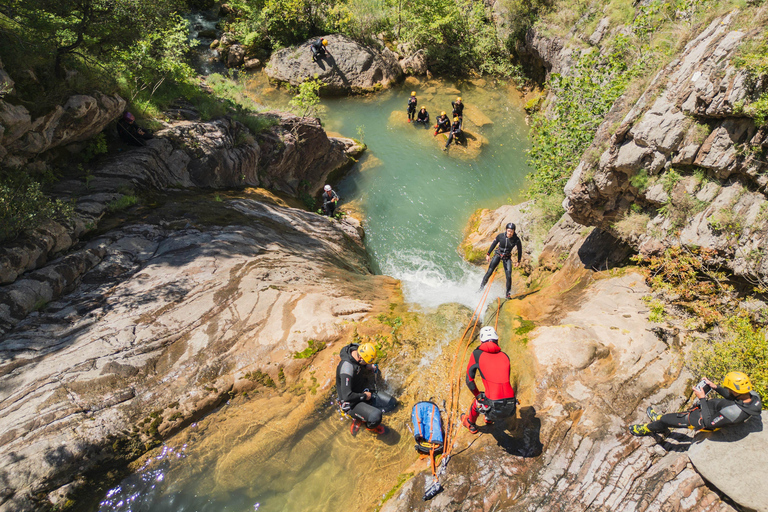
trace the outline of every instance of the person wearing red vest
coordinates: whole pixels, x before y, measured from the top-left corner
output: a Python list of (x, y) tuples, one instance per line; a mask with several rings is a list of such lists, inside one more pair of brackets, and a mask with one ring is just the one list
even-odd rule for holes
[[(509, 358), (501, 349), (498, 344), (498, 335), (493, 327), (488, 326), (481, 328), (480, 335), (481, 345), (473, 351), (468, 364), (466, 376), (466, 384), (475, 397), (470, 407), (468, 414), (461, 414), (462, 425), (474, 434), (478, 433), (476, 421), (480, 414), (484, 414), (486, 425), (492, 425), (494, 420), (498, 420), (514, 415), (516, 405), (515, 392), (510, 382), (510, 363)], [(484, 393), (480, 392), (475, 382), (475, 376), (479, 371), (484, 387)]]

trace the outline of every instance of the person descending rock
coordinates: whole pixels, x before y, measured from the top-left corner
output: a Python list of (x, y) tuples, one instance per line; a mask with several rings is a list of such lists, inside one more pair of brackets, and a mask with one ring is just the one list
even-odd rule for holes
[(416, 112), (417, 100), (415, 91), (413, 91), (408, 101), (407, 107), (408, 123), (412, 122)]
[(455, 117), (452, 125), (445, 145), (443, 149), (445, 151), (447, 150), (452, 141), (455, 141), (455, 144), (460, 144), (460, 141), (463, 137), (460, 118)]
[(326, 57), (328, 55), (331, 53), (327, 50), (328, 40), (323, 38), (314, 42), (310, 45), (310, 49), (312, 53), (312, 61), (315, 62)]
[(131, 113), (126, 111), (121, 119), (117, 122), (117, 131), (122, 141), (128, 144), (136, 146), (146, 146), (146, 140), (152, 139), (153, 135), (151, 131), (143, 129), (136, 124), (135, 118)]
[(328, 216), (333, 216), (335, 213), (335, 211), (339, 197), (329, 184), (324, 186), (324, 191), (322, 195), (323, 204), (322, 207), (324, 214)]
[[(482, 280), (480, 290), (481, 292), (500, 262), (502, 261), (506, 276), (506, 298), (510, 298), (511, 288), (511, 264), (512, 250), (517, 247), (517, 260), (514, 267), (519, 267), (521, 262), (522, 252), (522, 246), (520, 238), (515, 233), (516, 227), (514, 223), (508, 223), (505, 228), (505, 232), (497, 235), (486, 254), (486, 261), (490, 261), (488, 269)], [(492, 260), (490, 254), (496, 248), (495, 253)]]
[(452, 102), (453, 111), (452, 115), (458, 118), (463, 121), (463, 113), (464, 105), (461, 97), (457, 97), (456, 101)]
[(353, 417), (353, 422), (350, 429), (353, 436), (357, 434), (363, 422), (368, 430), (376, 434), (383, 434), (386, 430), (382, 423), (382, 410), (374, 406), (376, 396), (365, 387), (367, 371), (378, 372), (378, 367), (374, 364), (377, 356), (377, 351), (374, 345), (370, 342), (361, 344), (352, 343), (342, 348), (340, 352), (341, 360), (337, 366), (336, 377), (336, 386), (338, 394), (338, 405), (343, 412)]
[(427, 111), (426, 107), (422, 107), (417, 115), (416, 121), (417, 123), (421, 123), (426, 128), (428, 128), (430, 120), (429, 114)]
[[(639, 436), (665, 432), (670, 428), (687, 428), (695, 430), (711, 430), (736, 424), (742, 423), (754, 416), (760, 417), (762, 406), (761, 397), (755, 392), (748, 376), (741, 372), (733, 371), (726, 374), (723, 380), (722, 386), (718, 386), (708, 379), (704, 377), (700, 384), (694, 387), (693, 391), (699, 400), (698, 404), (688, 411), (677, 413), (659, 414), (652, 406), (647, 408), (646, 413), (652, 421), (649, 423), (630, 425), (629, 430), (632, 435)], [(724, 398), (707, 399), (707, 394), (712, 388)]]
[[(473, 434), (478, 433), (476, 421), (480, 413), (485, 414), (485, 425), (492, 425), (493, 421), (503, 419), (514, 415), (516, 406), (515, 392), (510, 382), (510, 363), (509, 358), (501, 349), (498, 344), (498, 336), (494, 328), (489, 325), (480, 329), (480, 338), (481, 344), (471, 354), (466, 373), (466, 384), (475, 397), (470, 406), (468, 413), (461, 415), (462, 424)], [(475, 377), (478, 371), (483, 382), (484, 392), (479, 391), (475, 382)]]
[(450, 120), (447, 115), (445, 111), (442, 111), (440, 115), (437, 119), (436, 122), (434, 136), (438, 135), (438, 133), (448, 132), (450, 129)]

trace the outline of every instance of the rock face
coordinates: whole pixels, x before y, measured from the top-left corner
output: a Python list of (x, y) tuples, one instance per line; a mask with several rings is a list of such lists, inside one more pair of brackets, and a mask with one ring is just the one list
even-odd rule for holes
[(399, 64), (404, 74), (409, 75), (425, 75), (428, 70), (426, 55), (426, 52), (422, 49), (406, 57), (399, 61)]
[(753, 120), (736, 113), (736, 107), (757, 92), (749, 88), (746, 72), (732, 63), (737, 50), (747, 33), (729, 28), (733, 18), (729, 16), (715, 21), (687, 45), (680, 57), (657, 75), (617, 129), (611, 134), (605, 125), (598, 132), (606, 135), (594, 141), (592, 148), (608, 147), (595, 164), (583, 158), (566, 186), (565, 207), (572, 218), (582, 224), (597, 226), (621, 238), (643, 254), (655, 254), (670, 245), (683, 243), (715, 250), (723, 263), (738, 275), (754, 278), (768, 274), (768, 259), (762, 249), (768, 245), (768, 202), (765, 196), (768, 164), (759, 156), (768, 146), (768, 130), (756, 128)]
[(696, 470), (719, 490), (746, 509), (761, 512), (768, 512), (768, 490), (764, 484), (764, 475), (768, 474), (768, 428), (768, 411), (763, 411), (761, 418), (754, 418), (747, 422), (710, 433), (699, 433), (688, 451), (688, 455)]
[[(187, 424), (228, 397), (230, 389), (240, 391), (296, 372), (305, 362), (291, 358), (293, 352), (305, 350), (309, 339), (333, 342), (346, 324), (386, 307), (395, 282), (388, 277), (371, 275), (356, 226), (299, 210), (242, 197), (217, 202), (208, 197), (190, 196), (167, 203), (137, 224), (130, 224), (88, 242), (79, 258), (37, 271), (49, 280), (64, 269), (81, 273), (78, 288), (31, 315), (0, 338), (0, 436), (0, 512), (40, 510), (47, 499), (95, 466), (145, 450), (143, 444), (154, 435), (163, 436)], [(15, 284), (30, 287), (38, 280), (37, 274)]]
[(328, 48), (330, 55), (316, 63), (312, 61), (312, 54), (309, 48), (314, 39), (306, 42), (297, 47), (285, 48), (274, 53), (265, 69), (268, 76), (275, 81), (288, 83), (295, 86), (316, 76), (324, 85), (320, 93), (329, 94), (346, 94), (372, 91), (380, 87), (387, 87), (402, 79), (403, 72), (399, 65), (395, 54), (385, 47), (382, 50), (366, 47), (342, 35), (323, 36), (329, 41)]

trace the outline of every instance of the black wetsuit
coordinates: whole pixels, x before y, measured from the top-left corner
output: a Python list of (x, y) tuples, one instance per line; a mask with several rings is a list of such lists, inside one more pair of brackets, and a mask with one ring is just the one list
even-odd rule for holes
[(423, 123), (425, 127), (429, 127), (429, 115), (427, 111), (425, 110), (420, 110), (418, 114), (417, 115), (416, 122), (419, 123)]
[(520, 239), (515, 232), (512, 237), (508, 238), (505, 232), (497, 235), (487, 252), (488, 256), (496, 247), (496, 251), (489, 265), (488, 270), (482, 280), (481, 289), (484, 288), (490, 277), (500, 262), (504, 263), (503, 264), (506, 276), (506, 294), (509, 295), (511, 290), (511, 257), (513, 248), (517, 248), (517, 260), (519, 265), (522, 255), (522, 244)]
[(417, 99), (415, 96), (411, 96), (408, 101), (407, 110), (408, 118), (409, 120), (413, 120), (416, 110), (417, 103)]
[(337, 202), (339, 198), (335, 191), (331, 190), (332, 191), (324, 191), (322, 195), (323, 204), (322, 208), (325, 215), (332, 216), (334, 215)]
[(310, 48), (313, 55), (313, 62), (316, 62), (318, 58), (322, 58), (326, 57), (327, 53), (325, 46), (322, 43), (322, 39), (319, 39), (310, 45)]
[(463, 113), (464, 105), (462, 101), (462, 103), (456, 102), (452, 102), (453, 112), (453, 116), (456, 117), (463, 118)]
[(145, 141), (153, 138), (152, 132), (141, 128), (134, 122), (130, 123), (125, 119), (123, 118), (118, 121), (117, 126), (118, 135), (119, 135), (122, 141), (128, 144), (136, 146), (145, 146), (146, 142)]
[(437, 133), (448, 132), (450, 129), (450, 119), (446, 116), (439, 116), (436, 121), (436, 128), (435, 135), (439, 134)]
[(341, 360), (337, 366), (336, 377), (336, 384), (339, 406), (343, 411), (360, 420), (366, 422), (367, 428), (374, 428), (382, 422), (382, 411), (372, 405), (373, 399), (366, 401), (364, 391), (367, 379), (364, 373), (365, 366), (355, 360), (352, 356), (352, 352), (358, 349), (359, 344), (349, 344), (341, 349), (340, 354)]
[(461, 120), (452, 122), (451, 128), (445, 147), (447, 148), (454, 139), (456, 144), (459, 144), (462, 137)]
[[(742, 423), (753, 416), (760, 416), (762, 407), (761, 397), (753, 391), (749, 393), (752, 398), (751, 402), (747, 403), (729, 398), (701, 399), (698, 407), (681, 413), (669, 413), (664, 415), (658, 420), (648, 424), (648, 428), (653, 432), (662, 432), (669, 428), (691, 428), (697, 430), (705, 429), (710, 430), (734, 424)], [(732, 397), (731, 391), (718, 385), (714, 390), (724, 397)]]

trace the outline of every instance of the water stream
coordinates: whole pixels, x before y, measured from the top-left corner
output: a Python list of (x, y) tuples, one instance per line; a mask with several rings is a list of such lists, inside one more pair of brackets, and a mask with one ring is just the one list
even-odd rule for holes
[[(337, 187), (343, 202), (341, 209), (352, 208), (365, 217), (366, 243), (375, 270), (402, 280), (406, 300), (415, 308), (430, 310), (442, 303), (457, 302), (474, 308), (480, 296), (478, 288), (484, 269), (466, 264), (456, 250), (469, 217), (477, 208), (492, 208), (521, 199), (527, 167), (526, 162), (527, 130), (520, 98), (511, 84), (479, 81), (455, 83), (434, 80), (416, 85), (412, 83), (372, 96), (323, 100), (322, 120), (326, 130), (365, 141), (369, 150)], [(333, 511), (375, 501), (393, 482), (416, 458), (410, 435), (405, 428), (409, 411), (400, 411), (397, 438), (386, 444), (369, 435), (351, 439), (347, 425), (330, 406), (313, 418), (314, 424), (271, 457), (263, 457), (263, 446), (253, 441), (254, 419), (264, 417), (264, 400), (235, 401), (168, 441), (141, 469), (125, 480), (102, 501), (100, 512), (254, 511)], [(442, 110), (450, 111), (450, 103), (459, 93), (468, 107), (466, 129), (485, 143), (478, 151), (458, 148), (442, 151), (445, 139), (406, 121), (405, 103), (411, 90), (416, 90), (420, 105), (426, 105), (433, 119)], [(285, 109), (290, 98), (284, 90), (271, 87), (259, 73), (249, 83), (255, 100), (277, 109)], [(438, 348), (459, 334), (460, 325), (442, 328)], [(490, 299), (504, 293), (499, 278)]]

